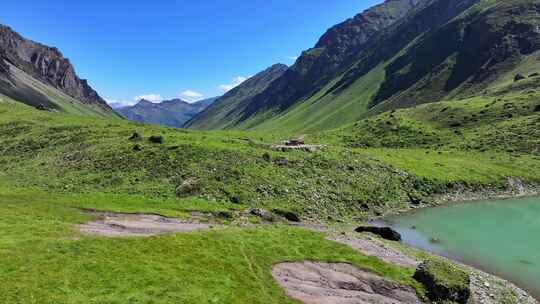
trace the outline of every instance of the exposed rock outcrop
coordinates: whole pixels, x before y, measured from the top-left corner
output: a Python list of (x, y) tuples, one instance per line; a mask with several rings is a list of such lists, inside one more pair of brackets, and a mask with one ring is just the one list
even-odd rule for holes
[(306, 304), (343, 304), (368, 303), (391, 304), (417, 304), (422, 303), (413, 288), (387, 280), (381, 277), (358, 268), (350, 264), (338, 263), (299, 262), (301, 263), (283, 263), (275, 265), (272, 272), (274, 278), (289, 296)]

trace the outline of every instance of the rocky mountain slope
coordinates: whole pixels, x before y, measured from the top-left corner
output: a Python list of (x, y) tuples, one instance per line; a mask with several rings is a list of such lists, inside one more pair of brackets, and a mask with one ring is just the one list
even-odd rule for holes
[(212, 104), (218, 97), (199, 101), (194, 103), (189, 103), (180, 99), (167, 100), (160, 103), (153, 103), (142, 99), (140, 102), (133, 106), (115, 109), (116, 112), (125, 118), (134, 121), (157, 125), (163, 125), (173, 127), (183, 127), (185, 123)]
[(64, 58), (62, 54), (57, 48), (51, 47), (26, 39), (7, 26), (0, 25), (0, 93), (15, 100), (44, 109), (51, 109), (88, 114), (114, 115), (112, 110), (94, 89), (90, 87), (87, 81), (78, 77), (73, 66), (68, 59)]
[(279, 129), (295, 132), (313, 131), (338, 127), (384, 111), (426, 103), (478, 95), (514, 81), (516, 74), (533, 75), (540, 67), (538, 56), (540, 41), (540, 4), (534, 0), (514, 0), (504, 1), (482, 0), (431, 0), (419, 1), (389, 0), (341, 24), (334, 27), (324, 34), (314, 48), (304, 52), (297, 62), (259, 94), (248, 101), (229, 128), (274, 130)]
[(253, 97), (265, 90), (273, 81), (282, 76), (288, 67), (282, 64), (276, 64), (252, 77), (237, 87), (228, 92), (217, 100), (217, 101), (186, 124), (186, 127), (197, 129), (218, 129), (227, 128), (238, 123), (242, 114), (251, 103)]

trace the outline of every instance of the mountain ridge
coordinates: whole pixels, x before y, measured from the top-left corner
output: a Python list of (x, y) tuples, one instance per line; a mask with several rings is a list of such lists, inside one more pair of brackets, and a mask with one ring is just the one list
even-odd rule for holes
[(154, 103), (144, 99), (140, 100), (136, 105), (125, 107), (114, 109), (118, 114), (127, 119), (134, 121), (147, 123), (157, 125), (162, 125), (180, 128), (189, 120), (212, 104), (218, 97), (201, 100), (193, 103), (190, 103), (179, 98), (163, 101), (159, 103)]
[[(84, 105), (90, 106), (99, 112), (109, 115), (113, 114), (112, 110), (93, 88), (89, 85), (87, 80), (79, 78), (69, 59), (65, 58), (58, 48), (45, 45), (25, 38), (10, 27), (0, 24), (0, 92), (17, 100), (33, 106), (62, 110), (65, 103), (73, 103), (77, 101)], [(71, 100), (65, 101), (63, 97), (51, 96), (56, 94), (50, 94), (51, 89), (39, 89), (28, 81), (28, 76), (68, 96)]]

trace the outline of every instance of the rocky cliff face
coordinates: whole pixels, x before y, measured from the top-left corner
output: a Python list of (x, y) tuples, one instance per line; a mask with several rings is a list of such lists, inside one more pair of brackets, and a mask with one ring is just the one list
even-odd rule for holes
[(74, 68), (68, 59), (64, 58), (62, 54), (57, 48), (49, 47), (33, 41), (26, 39), (7, 26), (0, 25), (0, 65), (0, 69), (4, 74), (9, 73), (8, 62), (29, 75), (45, 83), (86, 104), (94, 105), (110, 111), (110, 109), (104, 100), (88, 85), (87, 81), (79, 78), (75, 72)]
[(285, 109), (302, 98), (306, 97), (320, 89), (330, 80), (345, 70), (364, 47), (374, 36), (404, 17), (412, 10), (428, 0), (388, 0), (381, 4), (373, 7), (354, 17), (329, 29), (312, 49), (305, 51), (293, 66), (285, 72), (283, 76), (279, 78), (246, 109), (246, 117), (251, 115), (260, 110), (269, 107), (277, 107), (281, 110)]

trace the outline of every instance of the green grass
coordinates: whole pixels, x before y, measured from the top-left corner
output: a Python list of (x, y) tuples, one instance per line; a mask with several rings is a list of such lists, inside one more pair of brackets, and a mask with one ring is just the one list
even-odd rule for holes
[[(185, 303), (297, 303), (287, 298), (271, 277), (272, 264), (285, 261), (315, 260), (351, 263), (393, 280), (413, 286), (422, 292), (420, 286), (411, 279), (414, 270), (388, 265), (377, 259), (360, 255), (348, 247), (325, 240), (323, 235), (300, 229), (283, 226), (262, 227), (245, 229), (232, 227), (212, 231), (139, 238), (112, 239), (79, 235), (73, 228), (75, 224), (90, 220), (91, 216), (80, 212), (76, 207), (92, 207), (123, 211), (127, 209), (105, 196), (95, 196), (92, 203), (85, 197), (57, 195), (28, 191), (15, 191), (2, 188), (0, 195), (0, 228), (2, 232), (0, 236), (0, 291), (3, 303)], [(167, 205), (146, 205), (142, 208), (147, 211), (160, 212), (174, 207)], [(134, 200), (128, 200), (130, 205), (136, 204)]]
[[(136, 196), (146, 201), (164, 201), (180, 205), (201, 200), (219, 207), (234, 205), (238, 209), (254, 207), (271, 209), (280, 208), (300, 213), (302, 217), (328, 221), (347, 220), (354, 216), (367, 216), (407, 207), (409, 196), (429, 196), (451, 191), (453, 184), (469, 185), (472, 189), (490, 187), (504, 188), (508, 177), (517, 177), (527, 182), (538, 183), (540, 162), (536, 150), (538, 139), (534, 125), (538, 115), (530, 110), (536, 99), (527, 97), (521, 101), (514, 99), (515, 107), (519, 108), (511, 119), (495, 120), (497, 116), (506, 115), (505, 100), (494, 103), (484, 99), (435, 104), (380, 115), (336, 131), (307, 136), (310, 142), (328, 144), (327, 148), (313, 153), (272, 151), (268, 145), (284, 139), (283, 135), (258, 132), (217, 131), (209, 132), (191, 131), (60, 113), (43, 112), (21, 105), (0, 104), (0, 179), (4, 184), (19, 188), (37, 188), (50, 193), (131, 196)], [(464, 117), (485, 109), (485, 105), (491, 105), (482, 123), (463, 122)], [(188, 180), (196, 180), (196, 193), (181, 193), (181, 185)], [(153, 144), (147, 139), (152, 135), (163, 135), (164, 144)], [(520, 132), (521, 139), (504, 139), (509, 131)], [(455, 118), (441, 118), (437, 115), (443, 108)], [(455, 120), (465, 123), (459, 128), (448, 128)], [(129, 140), (134, 131), (141, 135), (139, 139)], [(481, 139), (490, 145), (481, 145)], [(142, 151), (133, 151), (138, 145)], [(533, 125), (522, 123), (530, 120)], [(499, 137), (502, 144), (496, 144)], [(477, 133), (483, 136), (472, 137)]]

